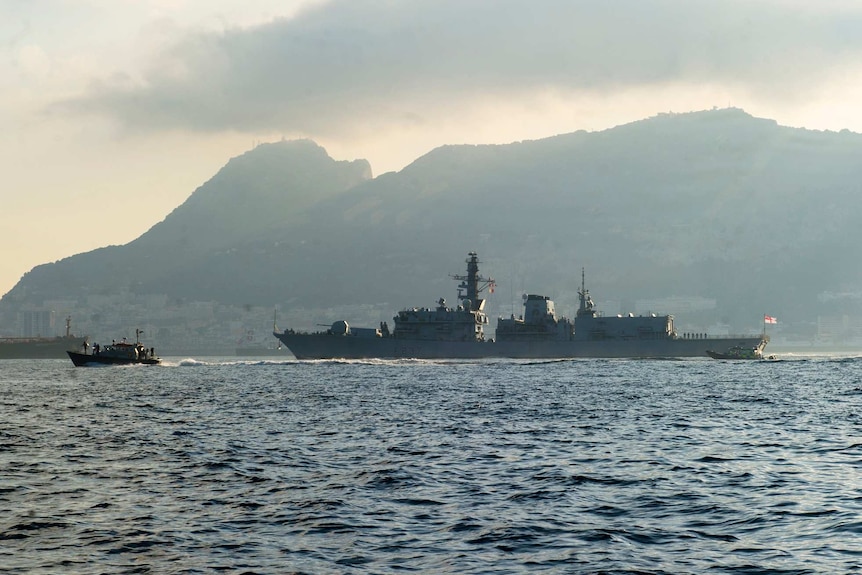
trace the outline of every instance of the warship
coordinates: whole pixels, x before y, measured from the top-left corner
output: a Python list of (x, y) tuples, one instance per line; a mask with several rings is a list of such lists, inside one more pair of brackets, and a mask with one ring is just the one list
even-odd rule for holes
[(65, 358), (68, 350), (80, 349), (88, 339), (84, 337), (77, 337), (71, 334), (71, 317), (66, 317), (66, 331), (64, 336), (50, 337), (18, 337), (0, 338), (0, 359), (56, 359)]
[(766, 334), (735, 336), (680, 335), (676, 332), (673, 315), (656, 315), (636, 316), (632, 314), (605, 316), (597, 310), (585, 285), (585, 275), (583, 271), (579, 296), (580, 304), (574, 319), (557, 316), (553, 300), (544, 295), (530, 294), (524, 296), (524, 314), (519, 317), (499, 318), (494, 338), (486, 338), (485, 330), (489, 323), (482, 294), (486, 289), (493, 293), (495, 280), (480, 275), (478, 254), (470, 252), (467, 259), (467, 274), (450, 276), (459, 281), (457, 305), (450, 307), (442, 297), (434, 308), (412, 308), (399, 311), (393, 319), (393, 330), (383, 321), (378, 328), (357, 328), (340, 319), (325, 330), (309, 333), (286, 329), (279, 332), (276, 327), (273, 334), (298, 359), (471, 359), (494, 358), (538, 359), (593, 358), (660, 358), (707, 357), (707, 349), (726, 349), (736, 346), (763, 351), (769, 340)]

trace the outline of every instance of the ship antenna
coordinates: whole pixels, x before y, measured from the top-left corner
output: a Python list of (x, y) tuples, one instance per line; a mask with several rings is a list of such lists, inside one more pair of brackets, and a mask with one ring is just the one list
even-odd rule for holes
[(579, 292), (580, 306), (581, 311), (584, 311), (586, 308), (586, 301), (585, 278), (585, 269), (586, 268), (582, 267), (582, 283), (581, 288)]
[[(466, 262), (468, 264), (467, 271), (467, 275), (450, 275), (453, 279), (462, 281), (458, 287), (458, 298), (460, 302), (469, 301), (472, 309), (481, 309), (481, 301), (479, 294), (487, 288), (493, 293), (495, 286), (495, 281), (492, 277), (485, 278), (479, 274), (479, 260), (476, 252), (469, 252)], [(466, 295), (462, 292), (466, 289)]]
[(590, 314), (595, 315), (593, 308), (593, 304), (588, 292), (585, 287), (585, 268), (582, 267), (582, 283), (581, 288), (578, 292), (579, 296), (580, 306), (578, 312), (578, 317)]

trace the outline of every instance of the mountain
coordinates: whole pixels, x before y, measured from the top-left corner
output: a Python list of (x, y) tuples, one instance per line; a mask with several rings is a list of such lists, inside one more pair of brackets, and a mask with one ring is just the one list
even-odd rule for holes
[(825, 313), (858, 314), (862, 268), (856, 264), (862, 217), (862, 135), (788, 128), (733, 108), (683, 114), (666, 114), (599, 132), (580, 132), (504, 145), (446, 146), (433, 150), (400, 171), (373, 178), (367, 161), (337, 162), (310, 140), (262, 145), (230, 162), (165, 219), (130, 244), (105, 248), (34, 268), (0, 302), (7, 322), (15, 309), (53, 299), (86, 298), (88, 294), (163, 294), (172, 302), (214, 301), (227, 306), (279, 306), (289, 317), (292, 310), (371, 306), (392, 312), (404, 306), (431, 305), (440, 295), (454, 301), (455, 285), (446, 274), (461, 273), (467, 251), (479, 251), (485, 273), (496, 277), (499, 288), (490, 310), (508, 314), (522, 292), (554, 296), (560, 310), (572, 316), (583, 267), (594, 298), (617, 303), (622, 312), (641, 300), (702, 297), (716, 302), (707, 314), (736, 328), (756, 327), (764, 312), (809, 324)]
[[(108, 294), (126, 290), (137, 293), (163, 293), (178, 297), (188, 296), (197, 299), (229, 299), (219, 285), (222, 277), (231, 278), (234, 270), (212, 268), (222, 257), (236, 255), (238, 248), (257, 244), (282, 227), (292, 227), (302, 223), (303, 213), (308, 207), (329, 197), (341, 194), (372, 177), (368, 161), (338, 162), (331, 159), (323, 148), (309, 140), (262, 144), (252, 151), (232, 159), (211, 179), (199, 188), (181, 205), (139, 238), (124, 246), (111, 246), (34, 268), (2, 299), (20, 304), (29, 301), (60, 299), (92, 293)], [(254, 284), (257, 279), (248, 277), (249, 283)]]

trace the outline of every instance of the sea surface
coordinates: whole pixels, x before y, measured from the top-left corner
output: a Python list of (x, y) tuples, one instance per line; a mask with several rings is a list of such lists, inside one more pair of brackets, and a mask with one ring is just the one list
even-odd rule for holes
[(728, 362), (707, 359), (436, 362), (416, 361), (305, 362), (224, 358), (169, 358), (164, 366), (74, 368), (68, 360), (0, 361), (0, 573), (102, 574), (135, 573), (472, 573), (743, 574), (862, 573), (862, 357), (780, 356), (778, 361)]

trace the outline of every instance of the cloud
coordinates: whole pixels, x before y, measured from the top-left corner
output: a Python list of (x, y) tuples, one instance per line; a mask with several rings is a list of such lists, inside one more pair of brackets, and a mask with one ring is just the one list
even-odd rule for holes
[(155, 57), (140, 78), (115, 77), (95, 83), (83, 96), (62, 103), (63, 110), (109, 116), (128, 128), (251, 132), (271, 129), (314, 135), (337, 133), (359, 123), (427, 121), (428, 109), (441, 113), (485, 99), (504, 100), (542, 91), (602, 94), (648, 86), (679, 85), (731, 85), (775, 99), (800, 98), (839, 71), (858, 62), (862, 48), (862, 7), (837, 1), (808, 4), (777, 0), (512, 0), (335, 0), (260, 26), (191, 34)]

